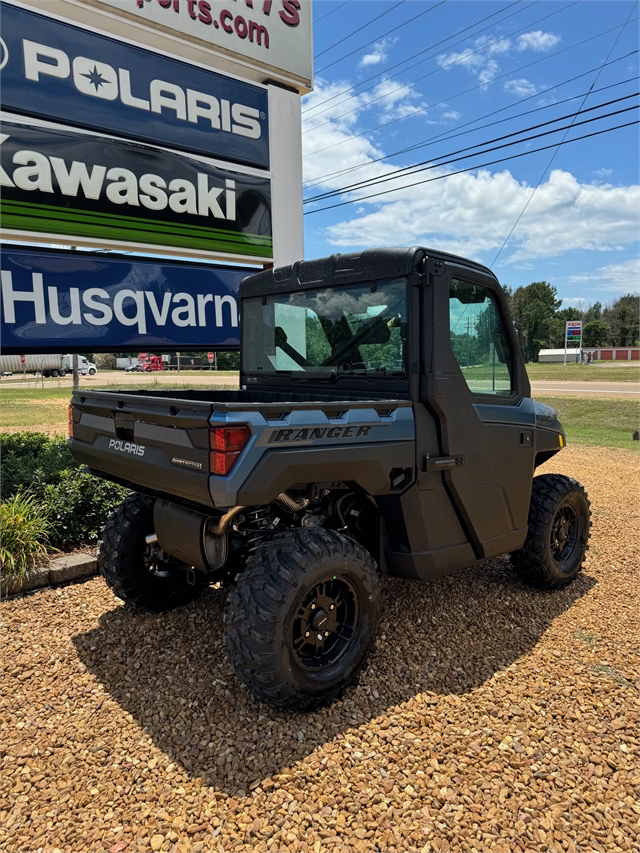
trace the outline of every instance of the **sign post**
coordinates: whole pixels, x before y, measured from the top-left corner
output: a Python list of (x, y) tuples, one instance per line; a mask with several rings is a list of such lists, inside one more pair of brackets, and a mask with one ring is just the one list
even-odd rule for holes
[(210, 351), (210, 352), (207, 353), (207, 357), (210, 365), (210, 369), (211, 371), (212, 367), (214, 359), (214, 353)]
[(567, 355), (568, 343), (569, 341), (577, 343), (579, 348), (581, 344), (582, 334), (582, 321), (566, 321), (565, 338), (565, 343), (564, 364), (566, 367), (567, 361)]

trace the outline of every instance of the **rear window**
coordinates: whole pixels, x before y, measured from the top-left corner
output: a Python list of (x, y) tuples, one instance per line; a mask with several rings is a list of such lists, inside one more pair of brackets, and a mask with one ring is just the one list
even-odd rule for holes
[(381, 377), (406, 375), (406, 298), (407, 285), (406, 278), (370, 283), (243, 299), (243, 372), (268, 374), (283, 373), (308, 374), (310, 378), (337, 375), (374, 374)]

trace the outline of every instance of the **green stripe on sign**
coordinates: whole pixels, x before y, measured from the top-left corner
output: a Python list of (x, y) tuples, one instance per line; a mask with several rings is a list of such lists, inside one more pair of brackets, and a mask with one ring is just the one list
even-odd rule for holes
[[(165, 224), (149, 219), (101, 213), (54, 206), (45, 206), (22, 201), (4, 200), (3, 205), (9, 213), (22, 214), (33, 212), (39, 219), (64, 220), (79, 222), (93, 223), (97, 222), (118, 227), (142, 229), (157, 232)], [(252, 244), (272, 246), (272, 238), (260, 235), (246, 234), (219, 229), (196, 226), (179, 223), (168, 223), (174, 233), (204, 238), (219, 237), (223, 240), (233, 242), (237, 241), (243, 244), (248, 241)]]
[(91, 237), (131, 242), (151, 243), (186, 248), (194, 248), (211, 251), (216, 250), (229, 253), (265, 257), (272, 257), (272, 238), (260, 235), (240, 233), (179, 223), (163, 223), (147, 219), (66, 208), (5, 199), (1, 201), (2, 222), (5, 228), (20, 230), (57, 233), (62, 235)]

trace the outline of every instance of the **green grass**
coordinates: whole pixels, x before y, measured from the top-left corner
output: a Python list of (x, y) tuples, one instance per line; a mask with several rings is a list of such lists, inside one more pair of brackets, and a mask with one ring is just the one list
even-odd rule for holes
[(640, 382), (640, 361), (625, 363), (606, 362), (599, 364), (584, 365), (582, 364), (570, 363), (566, 365), (554, 363), (549, 364), (529, 363), (525, 366), (531, 381), (603, 381), (608, 382), (621, 381)]
[(546, 397), (535, 395), (535, 399), (552, 407), (556, 410), (565, 430), (568, 444), (587, 444), (605, 447), (617, 447), (640, 451), (640, 442), (632, 439), (633, 432), (640, 428), (640, 407), (636, 401), (604, 398), (554, 397)]
[[(71, 387), (48, 387), (38, 387), (22, 388), (0, 387), (0, 430), (15, 432), (22, 429), (38, 432), (44, 432), (50, 436), (66, 434), (68, 419), (68, 406), (72, 392)], [(215, 392), (229, 388), (237, 388), (237, 383), (231, 380), (228, 385), (218, 386), (195, 381), (155, 383), (152, 377), (141, 375), (140, 387), (162, 390), (163, 387), (172, 389), (205, 388)], [(113, 390), (120, 386), (115, 382), (111, 384), (82, 384), (81, 390)], [(125, 390), (135, 390), (135, 385), (124, 385)]]
[(50, 435), (66, 433), (70, 395), (70, 388), (10, 388), (2, 387), (0, 391), (0, 429), (11, 432), (23, 429), (32, 431), (45, 432)]
[[(637, 401), (604, 398), (550, 397), (536, 395), (536, 398), (556, 409), (565, 428), (569, 442), (640, 450), (640, 443), (632, 439), (633, 431), (640, 428), (640, 410)], [(71, 394), (71, 388), (40, 388), (16, 389), (4, 387), (0, 389), (0, 429), (11, 433), (21, 429), (44, 432), (50, 435), (65, 435), (67, 428), (67, 408)], [(187, 383), (171, 382), (173, 388), (203, 387), (215, 390), (211, 385), (203, 385), (192, 381)], [(162, 386), (156, 386), (145, 377), (144, 387), (156, 387), (159, 391)]]

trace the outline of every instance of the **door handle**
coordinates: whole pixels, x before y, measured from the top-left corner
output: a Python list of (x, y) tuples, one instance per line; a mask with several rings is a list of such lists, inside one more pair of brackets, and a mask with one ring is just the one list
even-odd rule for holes
[(427, 472), (434, 473), (450, 470), (464, 465), (464, 454), (456, 454), (442, 457), (426, 457), (426, 468)]

